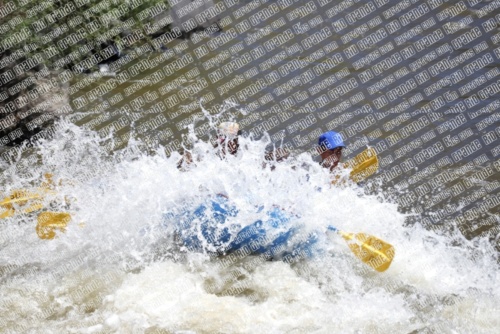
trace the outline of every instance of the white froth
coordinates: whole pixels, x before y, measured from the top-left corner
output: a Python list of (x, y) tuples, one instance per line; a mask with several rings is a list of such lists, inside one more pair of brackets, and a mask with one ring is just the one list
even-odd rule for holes
[[(62, 126), (65, 135), (36, 149), (43, 162), (41, 166), (31, 169), (31, 177), (16, 177), (15, 169), (10, 169), (1, 177), (6, 190), (33, 187), (45, 172), (52, 172), (57, 180), (64, 180), (52, 203), (63, 203), (66, 196), (72, 198), (69, 207), (55, 204), (54, 210), (71, 211), (73, 218), (66, 231), (53, 240), (40, 240), (35, 233), (36, 215), (9, 218), (0, 222), (0, 293), (4, 298), (0, 305), (0, 332), (36, 331), (41, 328), (55, 332), (86, 333), (372, 333), (425, 331), (494, 333), (498, 327), (499, 275), (496, 253), (487, 242), (469, 242), (456, 236), (441, 236), (417, 226), (404, 228), (404, 216), (397, 211), (397, 206), (377, 196), (364, 195), (361, 188), (329, 187), (329, 175), (305, 154), (278, 165), (275, 171), (261, 167), (267, 142), (240, 138), (240, 153), (223, 160), (217, 157), (210, 144), (198, 140), (192, 149), (196, 163), (185, 173), (177, 169), (178, 153), (168, 158), (163, 154), (143, 155), (138, 143), (133, 142), (124, 153), (111, 156), (102, 149), (96, 136), (67, 124)], [(192, 206), (217, 193), (225, 193), (241, 212), (233, 222), (241, 228), (259, 219), (254, 207), (263, 205), (267, 208), (277, 205), (298, 215), (293, 223), (324, 233), (329, 224), (346, 231), (372, 234), (394, 244), (396, 256), (388, 272), (378, 273), (367, 267), (352, 255), (341, 237), (329, 234), (325, 246), (327, 253), (317, 259), (293, 264), (260, 261), (252, 255), (224, 266), (221, 261), (202, 254), (185, 254), (172, 244), (161, 224), (164, 214), (189, 202)]]

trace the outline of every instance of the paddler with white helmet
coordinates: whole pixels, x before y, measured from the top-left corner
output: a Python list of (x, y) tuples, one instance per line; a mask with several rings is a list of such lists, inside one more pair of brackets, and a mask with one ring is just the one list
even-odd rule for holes
[[(221, 159), (225, 157), (226, 147), (231, 155), (235, 155), (237, 152), (239, 147), (238, 140), (238, 136), (242, 133), (239, 129), (239, 124), (235, 122), (223, 122), (218, 125), (217, 130), (217, 134), (211, 141), (214, 148), (219, 148), (217, 154)], [(188, 165), (190, 165), (193, 161), (192, 155), (189, 151), (185, 151), (184, 155), (178, 163), (177, 168), (185, 171)]]
[(221, 149), (219, 156), (224, 157), (226, 152), (225, 150), (227, 146), (228, 151), (231, 155), (235, 155), (237, 152), (239, 147), (238, 140), (238, 136), (240, 135), (239, 124), (235, 122), (224, 122), (219, 124), (217, 132), (217, 139), (215, 143), (214, 142), (214, 147), (220, 147)]

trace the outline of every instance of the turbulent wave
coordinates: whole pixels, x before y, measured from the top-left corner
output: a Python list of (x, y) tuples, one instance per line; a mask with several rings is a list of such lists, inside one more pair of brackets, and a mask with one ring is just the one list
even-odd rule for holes
[[(195, 138), (191, 148), (195, 163), (185, 172), (176, 168), (181, 155), (175, 153), (168, 157), (159, 149), (153, 154), (145, 154), (141, 142), (131, 141), (124, 151), (108, 154), (99, 137), (70, 124), (61, 123), (55, 139), (41, 144), (28, 153), (39, 162), (28, 168), (21, 162), (6, 166), (1, 180), (5, 194), (13, 190), (38, 187), (45, 173), (53, 173), (58, 194), (46, 196), (43, 204), (47, 210), (71, 212), (72, 222), (52, 240), (41, 240), (35, 232), (36, 214), (17, 215), (0, 221), (0, 332), (131, 333), (367, 333), (398, 332), (402, 333), (459, 332), (493, 333), (498, 326), (499, 271), (496, 253), (486, 240), (467, 241), (453, 231), (446, 235), (438, 235), (415, 224), (404, 228), (405, 216), (382, 195), (366, 195), (360, 187), (330, 187), (328, 174), (306, 154), (299, 154), (272, 169), (263, 166), (264, 151), (270, 141), (241, 138), (239, 154), (220, 159), (210, 144)], [(264, 260), (256, 256), (236, 256), (216, 257), (206, 254), (188, 252), (178, 246), (161, 222), (165, 214), (188, 203), (194, 206), (216, 193), (225, 193), (240, 210), (239, 218), (229, 222), (234, 229), (251, 224), (260, 217), (253, 208), (278, 206), (299, 215), (294, 223), (324, 233), (330, 223), (343, 230), (373, 234), (393, 244), (397, 255), (388, 271), (378, 274), (354, 257), (340, 237), (330, 234), (324, 246), (326, 252), (317, 258), (290, 263)]]

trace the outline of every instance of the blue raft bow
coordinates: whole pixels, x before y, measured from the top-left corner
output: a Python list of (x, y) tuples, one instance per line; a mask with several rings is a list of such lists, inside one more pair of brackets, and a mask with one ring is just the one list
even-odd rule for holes
[[(241, 229), (237, 225), (230, 226), (225, 221), (230, 217), (237, 218), (239, 211), (226, 197), (220, 195), (210, 199), (193, 210), (185, 210), (179, 214), (168, 213), (165, 217), (167, 223), (173, 224), (179, 242), (189, 250), (196, 252), (213, 253), (224, 255), (240, 250), (245, 253), (262, 255), (263, 254), (269, 259), (278, 259), (289, 260), (303, 258), (309, 258), (319, 252), (319, 233), (310, 233), (303, 239), (300, 235), (301, 228), (292, 222), (295, 216), (277, 207), (266, 212), (265, 220), (259, 220)], [(256, 212), (261, 212), (264, 207), (260, 207)]]

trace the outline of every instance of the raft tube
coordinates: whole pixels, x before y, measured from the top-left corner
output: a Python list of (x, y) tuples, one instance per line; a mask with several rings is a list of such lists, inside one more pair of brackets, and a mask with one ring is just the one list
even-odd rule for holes
[[(167, 214), (166, 219), (175, 226), (176, 239), (189, 251), (226, 255), (239, 251), (244, 254), (263, 255), (269, 260), (284, 260), (289, 262), (296, 261), (301, 258), (309, 258), (320, 252), (318, 241), (321, 233), (308, 233), (304, 235), (303, 229), (298, 225), (296, 220), (298, 217), (278, 207), (274, 207), (264, 213), (264, 220), (259, 220), (241, 229), (237, 223), (239, 210), (225, 196), (219, 195), (209, 199), (204, 203), (198, 206), (193, 210), (185, 210), (180, 214)], [(256, 208), (256, 212), (262, 212), (264, 207)], [(232, 224), (226, 221), (231, 218)]]

